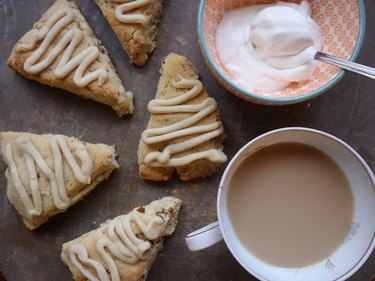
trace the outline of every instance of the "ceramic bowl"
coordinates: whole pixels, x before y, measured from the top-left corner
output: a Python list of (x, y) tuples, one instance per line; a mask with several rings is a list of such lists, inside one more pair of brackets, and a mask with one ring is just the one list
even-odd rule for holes
[[(243, 6), (258, 4), (273, 3), (277, 1), (267, 0), (201, 0), (198, 15), (198, 30), (199, 40), (202, 52), (208, 66), (215, 77), (227, 90), (244, 99), (256, 103), (268, 105), (280, 105), (296, 103), (308, 100), (321, 94), (337, 84), (344, 77), (344, 70), (321, 62), (317, 62), (317, 67), (313, 74), (313, 78), (305, 83), (291, 83), (286, 89), (275, 91), (266, 90), (250, 91), (242, 88), (235, 83), (219, 60), (215, 45), (215, 36), (216, 28), (226, 10), (237, 8)], [(365, 31), (365, 12), (363, 0), (309, 0), (312, 10), (312, 17), (320, 27), (322, 32), (322, 52), (327, 53), (348, 60), (354, 61), (357, 57), (362, 44)], [(287, 1), (299, 3), (301, 1)]]

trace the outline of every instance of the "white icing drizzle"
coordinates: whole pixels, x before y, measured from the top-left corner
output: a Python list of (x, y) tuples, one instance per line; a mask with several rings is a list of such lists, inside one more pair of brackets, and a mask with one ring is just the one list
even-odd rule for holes
[(111, 0), (112, 2), (119, 3), (124, 3), (116, 7), (115, 11), (115, 15), (117, 19), (121, 22), (126, 23), (140, 23), (144, 25), (148, 22), (150, 17), (146, 15), (134, 13), (132, 14), (127, 13), (150, 3), (152, 1), (150, 0)]
[(176, 158), (170, 157), (174, 154), (190, 149), (218, 136), (223, 133), (223, 127), (221, 121), (216, 121), (210, 124), (190, 127), (213, 112), (217, 109), (217, 104), (215, 100), (210, 97), (198, 104), (183, 104), (200, 94), (203, 89), (202, 83), (196, 79), (186, 79), (179, 76), (179, 81), (175, 82), (175, 87), (179, 89), (188, 89), (190, 90), (177, 97), (170, 99), (155, 99), (150, 101), (148, 105), (148, 110), (152, 113), (183, 113), (190, 112), (195, 114), (185, 119), (173, 124), (159, 128), (153, 128), (145, 130), (142, 135), (142, 140), (147, 144), (154, 144), (184, 136), (200, 134), (200, 135), (184, 141), (166, 146), (162, 152), (158, 151), (151, 152), (146, 155), (144, 161), (150, 167), (182, 166), (199, 159), (208, 159), (213, 162), (221, 163), (227, 160), (226, 156), (221, 150), (214, 149), (198, 152), (185, 156)]
[(85, 184), (89, 184), (91, 180), (90, 176), (93, 169), (93, 161), (91, 156), (88, 152), (83, 144), (77, 142), (75, 152), (81, 163), (81, 167), (73, 156), (66, 142), (65, 136), (61, 135), (56, 135), (52, 137), (50, 144), (54, 161), (54, 172), (47, 164), (31, 140), (26, 136), (19, 136), (16, 140), (15, 144), (19, 150), (25, 162), (28, 175), (31, 194), (31, 199), (28, 193), (20, 178), (16, 164), (13, 155), (12, 145), (8, 143), (5, 146), (5, 156), (9, 169), (8, 173), (19, 196), (25, 207), (26, 211), (29, 216), (34, 216), (42, 214), (42, 202), (37, 173), (36, 164), (39, 170), (49, 179), (52, 197), (55, 206), (59, 209), (66, 209), (69, 205), (69, 198), (66, 190), (63, 171), (62, 152), (74, 175), (78, 181)]
[[(96, 249), (106, 266), (88, 256), (88, 250), (81, 244), (76, 244), (70, 247), (68, 251), (69, 258), (74, 266), (87, 278), (92, 281), (120, 281), (120, 278), (117, 266), (114, 260), (114, 257), (128, 264), (135, 264), (141, 259), (145, 259), (147, 251), (151, 248), (151, 243), (138, 238), (134, 232), (132, 224), (137, 226), (148, 240), (153, 240), (158, 238), (161, 234), (165, 224), (160, 216), (156, 215), (148, 217), (142, 213), (142, 216), (149, 220), (146, 224), (141, 217), (141, 215), (135, 208), (132, 212), (127, 215), (116, 218), (109, 222), (105, 229), (106, 236), (99, 239), (96, 243)], [(98, 278), (85, 266), (93, 268), (97, 274)]]
[(31, 39), (30, 43), (21, 43), (15, 48), (16, 52), (23, 52), (33, 50), (38, 41), (43, 40), (39, 47), (27, 59), (24, 64), (25, 71), (32, 74), (36, 74), (42, 71), (52, 64), (58, 55), (63, 54), (53, 74), (59, 79), (66, 77), (71, 72), (75, 69), (74, 76), (74, 82), (79, 87), (84, 87), (96, 79), (101, 86), (108, 78), (108, 74), (106, 70), (101, 68), (94, 71), (88, 71), (88, 67), (97, 59), (100, 53), (99, 49), (95, 46), (87, 47), (78, 54), (72, 57), (73, 53), (84, 37), (83, 31), (75, 27), (66, 32), (53, 49), (47, 55), (46, 52), (52, 42), (61, 31), (74, 20), (75, 15), (72, 9), (68, 8), (58, 10), (53, 16), (51, 16), (48, 20), (40, 29), (33, 29), (31, 35)]

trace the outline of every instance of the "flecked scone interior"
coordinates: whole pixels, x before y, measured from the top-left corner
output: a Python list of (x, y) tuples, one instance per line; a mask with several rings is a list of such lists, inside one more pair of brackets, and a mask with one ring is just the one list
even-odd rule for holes
[(63, 0), (58, 0), (48, 11), (44, 13), (40, 20), (32, 28), (41, 29), (50, 17), (63, 8), (69, 7), (73, 10), (75, 17), (74, 21), (64, 28), (51, 43), (47, 50), (47, 54), (51, 52), (56, 45), (69, 30), (76, 27), (83, 31), (84, 37), (71, 56), (74, 57), (87, 47), (92, 46), (96, 46), (100, 51), (98, 58), (88, 67), (88, 73), (103, 67), (108, 73), (108, 78), (104, 84), (100, 85), (96, 79), (84, 87), (77, 87), (73, 80), (75, 69), (64, 78), (57, 79), (53, 72), (61, 59), (63, 52), (59, 54), (50, 66), (37, 74), (31, 74), (25, 71), (24, 67), (24, 63), (39, 46), (42, 41), (37, 42), (33, 50), (22, 52), (16, 52), (16, 46), (21, 43), (30, 43), (32, 33), (30, 31), (25, 34), (14, 47), (8, 61), (8, 65), (24, 76), (50, 86), (64, 89), (85, 98), (91, 99), (111, 106), (119, 116), (126, 114), (131, 114), (133, 111), (133, 93), (125, 90), (123, 85), (109, 57), (107, 50), (97, 38), (91, 29), (86, 20), (74, 2)]
[(156, 47), (157, 25), (159, 21), (162, 10), (162, 0), (151, 0), (149, 4), (140, 7), (128, 12), (130, 14), (141, 14), (149, 16), (149, 20), (146, 24), (134, 23), (123, 23), (118, 20), (115, 15), (115, 8), (122, 4), (122, 3), (111, 2), (111, 0), (95, 0), (100, 9), (117, 36), (127, 54), (128, 54), (130, 60), (135, 64), (142, 67), (147, 60), (149, 55)]
[[(64, 156), (62, 157), (65, 186), (69, 197), (69, 206), (73, 205), (83, 198), (101, 182), (109, 177), (112, 171), (120, 166), (115, 159), (115, 152), (114, 147), (103, 144), (97, 144), (83, 143), (93, 160), (93, 169), (91, 175), (91, 184), (83, 184), (76, 179)], [(35, 146), (51, 170), (54, 171), (54, 160), (51, 149), (50, 142), (53, 135), (38, 135), (29, 133), (11, 132), (1, 132), (0, 137), (1, 155), (5, 161), (5, 144), (11, 144), (15, 163), (22, 183), (29, 195), (31, 194), (30, 179), (26, 166), (25, 160), (20, 151), (15, 144), (16, 140), (19, 136), (27, 136)], [(50, 183), (47, 177), (41, 171), (36, 165), (39, 184), (39, 189), (41, 193), (43, 210), (40, 215), (30, 217), (26, 211), (25, 206), (21, 200), (7, 169), (8, 186), (7, 184), (7, 195), (9, 200), (14, 206), (23, 219), (24, 224), (31, 230), (37, 228), (51, 217), (66, 210), (57, 209), (53, 202)], [(73, 137), (66, 137), (67, 144), (72, 151), (73, 157), (77, 158), (74, 149), (79, 140)]]
[[(156, 257), (158, 252), (162, 250), (164, 239), (164, 237), (171, 235), (174, 231), (177, 224), (177, 218), (181, 204), (181, 200), (173, 197), (164, 197), (164, 198), (154, 201), (148, 205), (136, 209), (144, 211), (144, 214), (152, 216), (163, 214), (164, 218), (165, 226), (164, 230), (159, 237), (154, 240), (150, 241), (151, 247), (148, 251), (147, 257), (143, 260), (141, 259), (136, 263), (132, 265), (124, 262), (112, 255), (111, 256), (115, 261), (118, 268), (119, 275), (121, 281), (139, 281), (146, 280), (147, 275), (150, 268)], [(69, 250), (71, 247), (80, 243), (87, 249), (88, 257), (95, 260), (104, 266), (106, 265), (97, 250), (96, 244), (99, 239), (107, 236), (106, 230), (110, 221), (104, 223), (97, 229), (87, 233), (78, 238), (63, 244), (61, 255), (62, 260), (69, 268), (73, 275), (74, 280), (79, 281), (88, 280), (73, 264), (69, 257)], [(132, 224), (132, 228), (137, 237), (143, 237), (142, 239), (146, 239), (136, 224)], [(93, 268), (88, 267), (94, 276), (98, 276)], [(115, 220), (126, 215), (124, 215), (112, 219)], [(112, 254), (108, 251), (105, 251), (109, 254)]]
[[(207, 159), (202, 159), (194, 161), (188, 165), (177, 167), (150, 167), (145, 164), (144, 159), (147, 154), (153, 151), (162, 151), (168, 144), (181, 142), (194, 136), (194, 135), (182, 137), (166, 142), (152, 145), (144, 143), (142, 139), (140, 141), (138, 151), (139, 177), (157, 181), (167, 180), (171, 178), (176, 170), (182, 180), (188, 180), (196, 178), (210, 176), (218, 169), (221, 163), (214, 163)], [(180, 77), (191, 79), (198, 79), (198, 73), (194, 66), (190, 63), (186, 57), (172, 53), (162, 60), (161, 74), (156, 95), (156, 99), (170, 99), (178, 96), (187, 91), (186, 89), (178, 89), (174, 86), (174, 82)], [(195, 113), (182, 113), (156, 114), (152, 113), (147, 128), (158, 128), (170, 125), (192, 116)], [(179, 157), (188, 155), (194, 152), (205, 151), (211, 149), (223, 150), (222, 142), (225, 136), (223, 133), (221, 135), (205, 142), (191, 149), (179, 153), (174, 156)], [(219, 109), (216, 110), (192, 126), (209, 124), (220, 120)], [(198, 104), (210, 96), (204, 87), (200, 94), (185, 104)]]

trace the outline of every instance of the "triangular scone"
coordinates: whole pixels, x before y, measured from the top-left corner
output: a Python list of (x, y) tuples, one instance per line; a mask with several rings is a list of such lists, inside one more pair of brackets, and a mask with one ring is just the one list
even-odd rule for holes
[(174, 231), (177, 224), (177, 218), (181, 204), (181, 200), (173, 197), (165, 197), (161, 199), (154, 201), (148, 205), (136, 208), (126, 215), (121, 215), (104, 223), (97, 229), (85, 234), (78, 238), (63, 244), (61, 255), (62, 260), (69, 268), (73, 275), (74, 280), (105, 280), (138, 281), (145, 280), (149, 270), (158, 253), (162, 249), (164, 237), (171, 235)]
[(189, 180), (195, 178), (208, 176), (214, 173), (221, 164), (228, 159), (222, 151), (222, 141), (224, 137), (224, 130), (220, 119), (216, 101), (210, 97), (199, 80), (197, 72), (193, 65), (183, 56), (172, 53), (163, 60), (161, 74), (155, 99), (149, 102), (148, 109), (151, 115), (147, 128), (142, 134), (138, 150), (139, 176), (143, 178), (158, 181), (171, 179), (175, 169), (182, 180)]
[(156, 45), (157, 25), (159, 21), (162, 9), (162, 0), (95, 0), (100, 9), (117, 36), (123, 47), (127, 53), (131, 61), (138, 66), (143, 66), (151, 52), (155, 49)]
[(133, 112), (133, 94), (125, 90), (119, 77), (109, 57), (106, 49), (96, 37), (82, 14), (74, 2), (63, 0), (57, 0), (53, 6), (48, 10), (34, 26), (32, 30), (26, 33), (15, 46), (8, 60), (8, 65), (24, 76), (50, 86), (64, 89), (85, 98), (91, 99), (111, 106), (119, 116)]
[(7, 190), (8, 198), (23, 219), (24, 224), (31, 230), (37, 228), (51, 217), (65, 210), (82, 199), (101, 182), (109, 177), (112, 171), (120, 166), (116, 161), (114, 147), (103, 144), (92, 144), (83, 142), (75, 138), (61, 135), (38, 135), (20, 132), (0, 132), (0, 140), (1, 156), (8, 166), (6, 176), (8, 181)]

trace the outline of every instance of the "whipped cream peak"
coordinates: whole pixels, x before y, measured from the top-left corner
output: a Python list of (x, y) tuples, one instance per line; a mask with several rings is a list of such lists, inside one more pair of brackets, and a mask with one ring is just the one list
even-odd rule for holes
[(311, 9), (308, 1), (303, 1), (299, 4), (283, 2), (279, 2), (273, 4), (253, 5), (227, 11), (218, 26), (216, 33), (216, 47), (221, 61), (236, 83), (248, 90), (280, 90), (286, 87), (292, 82), (304, 82), (312, 78), (315, 67), (314, 55), (321, 47), (322, 42), (320, 29), (311, 17)]
[(314, 39), (310, 23), (311, 19), (308, 18), (295, 9), (281, 6), (276, 6), (267, 8), (257, 14), (251, 27), (250, 38), (256, 51), (261, 52), (263, 56), (288, 56), (300, 52), (306, 48), (314, 45)]

